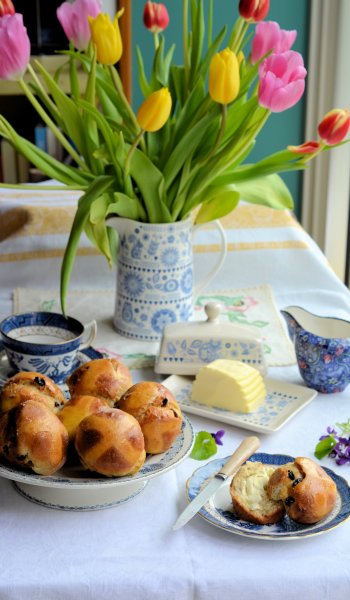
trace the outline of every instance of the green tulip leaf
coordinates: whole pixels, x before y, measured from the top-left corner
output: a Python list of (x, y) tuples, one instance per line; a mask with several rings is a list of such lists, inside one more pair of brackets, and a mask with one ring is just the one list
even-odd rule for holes
[(35, 145), (16, 133), (10, 124), (1, 116), (0, 121), (5, 124), (8, 132), (7, 138), (16, 150), (18, 150), (27, 160), (38, 168), (50, 178), (55, 179), (67, 185), (77, 184), (82, 186), (83, 190), (92, 179), (92, 175), (81, 171), (73, 167), (64, 164), (42, 150)]
[(225, 216), (235, 209), (239, 202), (240, 198), (239, 192), (234, 189), (234, 186), (225, 186), (227, 187), (210, 189), (208, 191), (209, 200), (202, 202), (200, 209), (196, 216), (195, 223), (200, 224), (219, 219)]
[(141, 91), (144, 97), (145, 98), (149, 96), (151, 92), (151, 87), (146, 77), (145, 72), (143, 59), (139, 46), (136, 46), (136, 53), (138, 68), (138, 74)]
[(170, 213), (166, 205), (165, 198), (164, 176), (144, 153), (136, 149), (132, 156), (130, 164), (130, 174), (135, 181), (143, 198), (149, 223), (167, 223), (172, 221)]
[(259, 177), (244, 181), (239, 181), (234, 183), (234, 186), (239, 193), (242, 199), (249, 203), (267, 206), (276, 209), (293, 209), (294, 203), (289, 190), (283, 180), (276, 174), (272, 174), (265, 177)]
[(101, 176), (94, 180), (79, 201), (77, 210), (75, 215), (64, 256), (61, 268), (60, 296), (61, 300), (61, 307), (64, 315), (66, 312), (66, 297), (68, 284), (81, 235), (88, 220), (91, 206), (94, 201), (112, 187), (115, 182), (115, 178), (108, 176)]
[(84, 123), (77, 107), (72, 99), (68, 96), (66, 94), (40, 63), (39, 61), (36, 61), (36, 66), (44, 80), (46, 85), (54, 100), (62, 118), (65, 133), (71, 138), (80, 152), (85, 156), (84, 129)]
[(146, 217), (146, 214), (142, 205), (140, 201), (136, 198), (132, 198), (120, 192), (113, 193), (114, 202), (110, 203), (106, 212), (106, 217), (109, 215), (115, 214), (121, 217), (128, 218), (134, 220), (138, 220), (145, 221)]

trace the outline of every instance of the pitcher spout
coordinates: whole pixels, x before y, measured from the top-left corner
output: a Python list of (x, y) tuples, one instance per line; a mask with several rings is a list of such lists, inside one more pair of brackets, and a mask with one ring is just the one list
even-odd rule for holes
[(288, 307), (280, 311), (284, 318), (286, 322), (289, 335), (291, 340), (294, 341), (297, 333), (300, 329), (300, 325), (296, 318), (295, 312), (293, 309), (297, 307)]

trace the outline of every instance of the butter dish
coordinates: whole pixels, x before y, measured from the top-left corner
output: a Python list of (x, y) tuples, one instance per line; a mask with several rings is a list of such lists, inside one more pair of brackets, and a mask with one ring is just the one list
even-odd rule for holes
[(205, 305), (206, 321), (199, 321), (168, 324), (164, 329), (159, 353), (156, 359), (154, 369), (156, 373), (172, 375), (196, 375), (201, 367), (217, 359), (222, 358), (237, 360), (241, 361), (259, 370), (264, 377), (267, 372), (263, 343), (250, 329), (244, 326), (228, 322), (220, 322), (221, 302), (209, 302)]

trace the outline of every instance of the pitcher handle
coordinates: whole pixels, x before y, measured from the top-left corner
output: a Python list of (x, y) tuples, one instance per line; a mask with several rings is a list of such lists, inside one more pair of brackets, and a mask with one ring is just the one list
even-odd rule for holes
[[(210, 222), (215, 226), (219, 232), (220, 236), (220, 242), (221, 248), (219, 257), (217, 262), (207, 275), (201, 281), (194, 285), (193, 293), (194, 299), (205, 288), (220, 270), (223, 264), (227, 254), (227, 240), (225, 231), (221, 224), (219, 220)], [(197, 232), (199, 228), (208, 224), (204, 223), (202, 224), (198, 224), (193, 226), (193, 236)]]
[(79, 350), (82, 350), (87, 348), (91, 345), (95, 338), (97, 333), (97, 324), (95, 320), (93, 320), (85, 325), (84, 328), (84, 335), (87, 331), (88, 332), (88, 336), (86, 340), (79, 346)]

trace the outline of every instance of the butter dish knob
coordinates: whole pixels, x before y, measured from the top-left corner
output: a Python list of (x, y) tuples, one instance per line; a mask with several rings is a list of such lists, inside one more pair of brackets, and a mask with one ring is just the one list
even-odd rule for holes
[(210, 323), (218, 323), (220, 314), (223, 309), (223, 304), (217, 301), (212, 301), (207, 303), (206, 302), (204, 309), (207, 316), (207, 322)]

